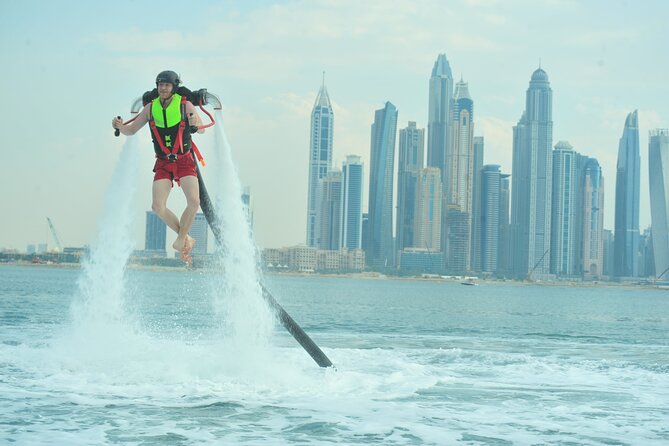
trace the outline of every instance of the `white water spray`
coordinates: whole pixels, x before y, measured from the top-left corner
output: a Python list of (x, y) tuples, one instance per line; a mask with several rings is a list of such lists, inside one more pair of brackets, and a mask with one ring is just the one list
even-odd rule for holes
[(79, 296), (74, 299), (71, 309), (73, 322), (74, 338), (82, 349), (90, 346), (90, 350), (104, 351), (108, 348), (114, 348), (122, 343), (121, 338), (125, 335), (130, 335), (132, 331), (129, 315), (124, 311), (126, 281), (124, 273), (127, 261), (134, 247), (134, 241), (130, 235), (134, 233), (133, 227), (137, 217), (133, 204), (136, 196), (136, 182), (138, 177), (139, 159), (136, 137), (128, 137), (125, 142), (104, 201), (104, 212), (98, 224), (97, 234), (89, 255), (82, 265), (82, 273), (79, 279)]
[(216, 117), (219, 125), (215, 126), (215, 158), (220, 167), (221, 175), (217, 175), (213, 190), (215, 210), (222, 230), (222, 246), (217, 249), (220, 264), (223, 270), (223, 276), (217, 284), (216, 297), (217, 310), (223, 313), (227, 338), (238, 352), (249, 352), (256, 351), (260, 355), (267, 355), (266, 351), (275, 323), (274, 315), (267, 305), (263, 298), (257, 259), (257, 251), (253, 238), (246, 207), (242, 201), (242, 189), (237, 170), (232, 158), (231, 148), (223, 129), (221, 112), (217, 111)]

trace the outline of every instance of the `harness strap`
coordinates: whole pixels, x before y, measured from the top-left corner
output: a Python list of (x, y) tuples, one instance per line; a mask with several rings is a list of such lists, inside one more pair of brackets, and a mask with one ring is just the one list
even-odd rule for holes
[[(185, 105), (187, 100), (186, 96), (182, 96), (181, 99), (180, 109), (181, 113), (181, 122), (180, 120), (176, 141), (171, 152), (167, 147), (166, 147), (157, 129), (152, 111), (150, 113), (149, 124), (155, 139), (164, 154), (168, 157), (171, 155), (176, 156), (183, 145), (183, 132), (186, 126), (185, 117), (186, 114), (185, 109)], [(167, 125), (166, 121), (164, 125)]]
[(193, 151), (198, 160), (202, 165), (204, 168), (206, 165), (206, 164), (203, 157), (200, 152), (194, 141), (191, 142), (191, 143)]

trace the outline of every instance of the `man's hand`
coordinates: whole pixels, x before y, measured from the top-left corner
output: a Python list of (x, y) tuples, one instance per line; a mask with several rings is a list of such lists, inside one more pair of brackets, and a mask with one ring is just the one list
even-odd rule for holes
[(188, 117), (189, 125), (189, 130), (191, 134), (197, 133), (200, 129), (199, 130), (199, 125), (201, 125), (201, 121), (198, 115), (191, 113), (190, 113)]
[(120, 129), (123, 125), (123, 120), (122, 118), (117, 116), (112, 119), (112, 127), (115, 129)]

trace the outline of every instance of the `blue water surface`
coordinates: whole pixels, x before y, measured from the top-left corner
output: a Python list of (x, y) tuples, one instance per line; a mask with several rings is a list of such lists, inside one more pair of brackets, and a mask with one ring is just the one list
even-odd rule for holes
[(479, 286), (463, 286), (456, 282), (442, 281), (270, 275), (264, 279), (269, 290), (336, 365), (336, 370), (320, 369), (278, 323), (267, 347), (251, 354), (244, 344), (226, 342), (225, 316), (216, 305), (213, 272), (128, 270), (122, 300), (126, 320), (86, 332), (76, 329), (73, 308), (81, 297), (78, 284), (82, 270), (51, 267), (0, 266), (0, 442), (13, 444), (429, 444), (618, 444), (669, 445), (669, 292), (650, 288), (613, 286), (554, 286), (482, 281)]

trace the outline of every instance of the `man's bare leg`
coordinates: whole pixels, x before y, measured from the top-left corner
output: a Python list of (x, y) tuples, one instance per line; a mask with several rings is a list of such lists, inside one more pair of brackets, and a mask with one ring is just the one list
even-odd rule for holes
[(152, 210), (173, 230), (178, 234), (180, 230), (179, 220), (173, 212), (166, 207), (168, 197), (172, 188), (172, 182), (168, 179), (161, 179), (153, 182), (152, 193), (153, 198), (152, 201)]
[(195, 240), (188, 235), (200, 205), (199, 194), (199, 184), (196, 176), (187, 176), (180, 179), (181, 187), (187, 200), (187, 204), (179, 222), (179, 228), (177, 240), (173, 244), (174, 248), (181, 251), (185, 258), (187, 257), (195, 244)]

